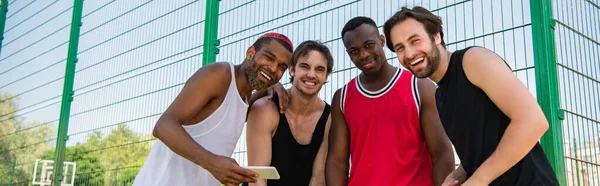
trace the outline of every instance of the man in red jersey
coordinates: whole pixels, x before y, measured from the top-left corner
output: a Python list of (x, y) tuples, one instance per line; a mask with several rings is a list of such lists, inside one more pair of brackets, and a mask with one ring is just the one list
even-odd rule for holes
[[(332, 120), (329, 139), (329, 149), (326, 164), (326, 179), (327, 185), (348, 185), (352, 186), (375, 185), (417, 185), (422, 186), (441, 185), (445, 178), (454, 168), (454, 159), (451, 143), (446, 135), (439, 118), (434, 97), (435, 85), (428, 79), (418, 79), (409, 71), (395, 67), (388, 63), (383, 50), (385, 39), (379, 32), (375, 23), (372, 19), (365, 17), (355, 17), (347, 22), (342, 31), (342, 39), (352, 61), (361, 73), (335, 93), (332, 102)], [(351, 156), (351, 163), (350, 176), (348, 179), (349, 165), (349, 156)]]

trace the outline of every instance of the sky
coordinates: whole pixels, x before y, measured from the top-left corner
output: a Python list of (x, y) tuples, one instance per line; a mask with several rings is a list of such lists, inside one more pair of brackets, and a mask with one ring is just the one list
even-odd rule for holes
[[(205, 1), (175, 0), (133, 0), (129, 1), (85, 1), (79, 44), (74, 89), (75, 93), (69, 125), (69, 146), (86, 140), (91, 131), (100, 131), (105, 135), (121, 123), (137, 133), (149, 135), (157, 119), (179, 92), (185, 82), (202, 64)], [(359, 73), (350, 61), (340, 40), (340, 32), (345, 22), (355, 16), (370, 16), (380, 25), (402, 6), (424, 6), (442, 18), (446, 42), (450, 51), (473, 45), (483, 46), (494, 51), (507, 62), (534, 96), (536, 89), (529, 0), (508, 0), (502, 1), (480, 0), (465, 1), (451, 0), (417, 1), (370, 0), (314, 0), (292, 1), (266, 0), (229, 0), (220, 2), (218, 35), (220, 43), (217, 61), (226, 61), (238, 64), (243, 60), (245, 51), (259, 35), (269, 31), (276, 31), (287, 35), (296, 45), (305, 40), (319, 40), (329, 46), (335, 61), (333, 74), (329, 75), (329, 82), (322, 89), (318, 96), (329, 103), (334, 92)], [(10, 2), (0, 57), (0, 91), (19, 96), (17, 114), (30, 127), (45, 125), (56, 127), (58, 122), (73, 0), (40, 1), (16, 0)], [(600, 21), (600, 9), (585, 1), (559, 1), (555, 2), (554, 15), (563, 24), (556, 24), (557, 63), (561, 108), (567, 111), (563, 123), (563, 133), (570, 144), (577, 135), (576, 144), (594, 140), (600, 132), (599, 59), (600, 31), (596, 26)], [(234, 157), (245, 165), (245, 135), (241, 135)], [(384, 49), (391, 65), (399, 66), (394, 53)], [(287, 86), (289, 77), (286, 73), (280, 81)], [(573, 73), (570, 69), (581, 71), (584, 75)], [(571, 31), (569, 27), (579, 30), (581, 34)]]

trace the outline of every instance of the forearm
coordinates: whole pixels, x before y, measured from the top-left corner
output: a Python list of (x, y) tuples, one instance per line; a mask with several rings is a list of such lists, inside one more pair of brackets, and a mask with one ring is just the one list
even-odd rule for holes
[(326, 166), (325, 176), (326, 180), (326, 185), (331, 186), (347, 186), (349, 169), (348, 163), (339, 162), (327, 161)]
[[(525, 156), (533, 147), (537, 143), (543, 132), (532, 123), (529, 122), (525, 123), (517, 123), (518, 121), (513, 121), (508, 126), (498, 146), (494, 152), (474, 173), (469, 179), (475, 179), (483, 181), (485, 183), (490, 183), (511, 168)], [(524, 126), (526, 127), (519, 127)]]
[(205, 149), (194, 140), (185, 130), (180, 124), (174, 121), (164, 120), (158, 123), (154, 130), (154, 135), (169, 148), (174, 152), (179, 155), (195, 163), (196, 164), (205, 168), (207, 162), (209, 162), (210, 157), (215, 155)]
[(317, 175), (313, 174), (310, 181), (309, 186), (323, 186), (327, 185), (325, 183), (325, 178), (323, 174), (323, 173), (319, 175)]
[(434, 185), (441, 185), (449, 174), (452, 174), (454, 169), (455, 164), (454, 161), (454, 155), (452, 150), (450, 148), (450, 151), (446, 151), (440, 154), (436, 157), (432, 158), (433, 168), (433, 175)]
[(313, 166), (312, 174), (309, 186), (325, 186), (325, 158), (327, 158), (322, 156), (325, 154), (318, 154)]
[[(257, 147), (253, 145), (257, 143), (251, 140), (247, 139), (247, 141), (248, 147), (247, 145), (248, 153), (248, 166), (269, 166), (271, 161), (271, 158), (270, 145), (268, 149), (264, 150), (263, 149), (265, 148)], [(249, 183), (249, 186), (267, 186), (266, 180), (262, 179), (257, 179), (257, 183)], [(253, 134), (248, 134), (248, 138), (254, 137), (254, 140), (258, 138), (254, 136), (251, 135)], [(269, 152), (267, 153), (264, 152)]]

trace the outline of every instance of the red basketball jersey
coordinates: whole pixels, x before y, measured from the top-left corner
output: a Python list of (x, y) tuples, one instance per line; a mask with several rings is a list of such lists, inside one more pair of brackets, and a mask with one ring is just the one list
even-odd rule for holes
[(350, 186), (383, 185), (413, 185), (426, 186), (433, 185), (431, 157), (426, 145), (421, 127), (419, 114), (420, 104), (416, 78), (413, 74), (406, 70), (398, 68), (394, 76), (383, 89), (374, 92), (366, 90), (361, 84), (357, 76), (343, 87), (340, 105), (350, 132), (350, 157), (351, 161), (350, 176), (348, 182)]

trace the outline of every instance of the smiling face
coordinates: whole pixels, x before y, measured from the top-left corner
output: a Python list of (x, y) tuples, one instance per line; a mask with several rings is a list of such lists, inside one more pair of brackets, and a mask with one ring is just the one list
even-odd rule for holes
[(314, 50), (310, 50), (307, 55), (299, 58), (295, 66), (290, 69), (290, 75), (294, 77), (293, 79), (292, 86), (298, 89), (302, 93), (306, 95), (317, 95), (320, 90), (327, 80), (328, 70), (328, 63), (326, 58), (319, 51)]
[(249, 64), (249, 68), (246, 68), (246, 76), (251, 87), (257, 91), (266, 90), (270, 86), (279, 81), (283, 74), (287, 70), (291, 57), (292, 53), (277, 41), (273, 40), (263, 45), (258, 52), (252, 45), (247, 51), (247, 61)]
[(392, 27), (390, 31), (390, 39), (394, 48), (393, 48), (398, 57), (400, 64), (410, 71), (416, 76), (420, 78), (430, 77), (438, 68), (440, 61), (440, 49), (436, 46), (440, 46), (441, 42), (440, 35), (438, 34), (431, 36), (426, 30), (423, 24), (412, 18), (408, 18)]
[(387, 62), (385, 58), (385, 54), (383, 50), (384, 38), (379, 32), (376, 27), (367, 24), (363, 24), (348, 32), (347, 31), (343, 37), (343, 41), (347, 52), (351, 60), (357, 68), (366, 74), (374, 74), (378, 73), (383, 65)]

